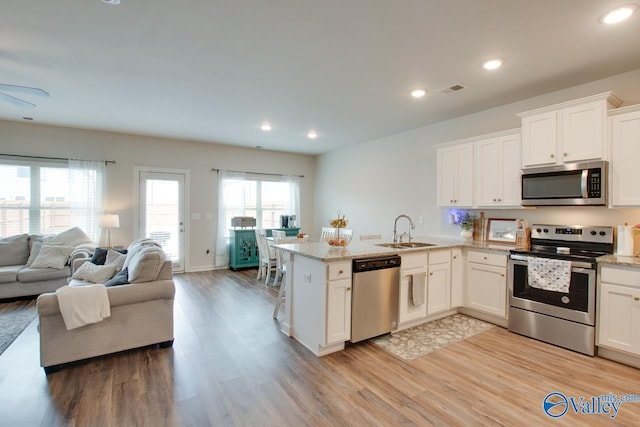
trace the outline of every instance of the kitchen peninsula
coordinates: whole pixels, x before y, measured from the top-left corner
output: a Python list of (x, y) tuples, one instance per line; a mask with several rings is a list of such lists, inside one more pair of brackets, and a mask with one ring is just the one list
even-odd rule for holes
[[(333, 248), (324, 242), (318, 242), (276, 245), (284, 251), (287, 268), (284, 285), (286, 298), (282, 332), (300, 342), (317, 356), (321, 356), (344, 349), (345, 343), (350, 340), (351, 320), (352, 263), (354, 259), (393, 255), (401, 255), (401, 265), (399, 321), (399, 330), (454, 313), (466, 300), (462, 293), (463, 268), (462, 248), (477, 250), (485, 260), (498, 260), (499, 268), (506, 268), (507, 252), (513, 247), (475, 242), (462, 242), (458, 239), (431, 237), (414, 239), (418, 242), (428, 242), (431, 246), (410, 248), (398, 248), (379, 246), (383, 241), (366, 241), (352, 242), (347, 248)], [(489, 321), (506, 326), (506, 280), (503, 273), (491, 274), (489, 288), (496, 292), (478, 292), (481, 299), (476, 305), (487, 314)], [(410, 301), (410, 276), (417, 271), (428, 272), (424, 304), (414, 305)]]

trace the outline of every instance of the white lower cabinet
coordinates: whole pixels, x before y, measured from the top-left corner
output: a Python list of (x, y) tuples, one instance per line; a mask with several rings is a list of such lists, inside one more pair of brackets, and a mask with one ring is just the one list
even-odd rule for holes
[(598, 339), (596, 345), (626, 352), (635, 355), (640, 355), (640, 270), (632, 268), (603, 267), (600, 275), (599, 298)]
[(328, 345), (349, 340), (351, 327), (351, 279), (338, 280), (328, 281), (327, 286), (326, 330), (326, 334), (325, 345)]
[(444, 250), (442, 251), (429, 251), (429, 257), (427, 283), (427, 308), (426, 312), (427, 316), (449, 310), (451, 307), (451, 250)]
[(427, 317), (427, 309), (426, 300), (427, 292), (425, 292), (424, 299), (418, 304), (414, 304), (412, 296), (411, 279), (414, 274), (427, 274), (428, 257), (426, 251), (417, 253), (401, 254), (400, 287), (399, 306), (399, 324), (416, 321)]
[(467, 268), (466, 281), (467, 279), (465, 306), (472, 309), (495, 316), (506, 319), (507, 317), (507, 255), (493, 253), (480, 251), (469, 250), (467, 254)]
[(462, 251), (459, 247), (451, 250), (451, 292), (450, 304), (452, 308), (459, 307), (464, 304), (463, 296), (464, 266)]

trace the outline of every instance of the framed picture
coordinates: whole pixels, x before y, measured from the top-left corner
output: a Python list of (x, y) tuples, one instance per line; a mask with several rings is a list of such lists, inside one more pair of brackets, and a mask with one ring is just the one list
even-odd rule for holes
[(489, 218), (487, 222), (486, 242), (505, 243), (516, 243), (516, 219), (501, 219)]

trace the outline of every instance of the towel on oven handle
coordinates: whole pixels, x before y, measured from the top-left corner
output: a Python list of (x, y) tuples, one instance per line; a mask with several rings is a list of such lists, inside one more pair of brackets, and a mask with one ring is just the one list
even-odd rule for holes
[(569, 291), (571, 276), (571, 262), (569, 261), (535, 257), (528, 257), (528, 280), (529, 286), (543, 290), (568, 293)]

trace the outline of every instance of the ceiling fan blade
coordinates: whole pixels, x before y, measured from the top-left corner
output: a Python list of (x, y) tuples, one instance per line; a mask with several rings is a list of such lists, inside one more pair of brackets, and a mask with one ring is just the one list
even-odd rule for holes
[(13, 85), (0, 83), (0, 90), (20, 93), (39, 96), (49, 97), (50, 94), (42, 89), (30, 87)]
[(26, 108), (34, 108), (36, 105), (18, 98), (12, 96), (4, 93), (0, 92), (0, 100), (3, 100), (14, 105)]

